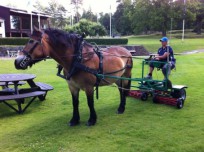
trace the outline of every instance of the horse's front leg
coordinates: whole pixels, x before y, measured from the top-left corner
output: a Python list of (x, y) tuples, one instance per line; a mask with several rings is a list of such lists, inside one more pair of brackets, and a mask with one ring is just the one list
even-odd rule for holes
[(90, 111), (90, 117), (87, 123), (87, 126), (91, 126), (95, 125), (96, 121), (97, 121), (97, 117), (94, 107), (94, 90), (92, 89), (88, 89), (90, 90), (86, 90), (86, 92), (87, 100)]
[(70, 89), (72, 96), (73, 111), (73, 116), (69, 123), (70, 126), (74, 126), (78, 125), (80, 120), (79, 109), (78, 110), (79, 104), (79, 92), (80, 90), (76, 88), (70, 88)]

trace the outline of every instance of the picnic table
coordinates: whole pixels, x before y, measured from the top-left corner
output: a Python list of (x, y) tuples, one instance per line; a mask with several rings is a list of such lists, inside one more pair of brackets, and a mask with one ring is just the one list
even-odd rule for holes
[[(53, 87), (47, 84), (40, 82), (34, 82), (34, 78), (36, 78), (36, 76), (32, 74), (0, 74), (0, 85), (2, 88), (2, 90), (0, 90), (0, 103), (3, 103), (18, 113), (23, 113), (31, 104), (37, 97), (42, 101), (46, 99), (45, 98), (47, 94), (48, 91), (53, 90)], [(16, 108), (11, 104), (7, 101), (12, 100), (16, 101), (17, 105), (18, 108)], [(26, 104), (24, 108), (22, 108), (22, 104), (26, 103), (24, 102), (26, 98), (30, 98), (29, 102)], [(24, 83), (28, 83), (29, 88), (19, 88), (19, 86), (26, 84)]]

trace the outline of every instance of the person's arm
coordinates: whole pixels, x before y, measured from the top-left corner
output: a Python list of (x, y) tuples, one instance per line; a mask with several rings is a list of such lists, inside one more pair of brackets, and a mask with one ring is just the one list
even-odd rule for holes
[(169, 49), (167, 53), (166, 51), (162, 56), (159, 56), (159, 55), (154, 58), (157, 60), (162, 60), (166, 59), (170, 56), (171, 52), (173, 55), (173, 51), (171, 47), (169, 45), (168, 48)]
[(159, 56), (159, 55), (155, 57), (156, 60), (160, 60), (167, 59), (167, 57), (170, 55), (168, 54), (170, 53), (166, 52), (161, 56)]

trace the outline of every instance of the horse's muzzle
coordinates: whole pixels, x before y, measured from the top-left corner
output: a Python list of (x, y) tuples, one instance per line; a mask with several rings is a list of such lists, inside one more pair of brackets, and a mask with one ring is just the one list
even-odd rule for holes
[(24, 70), (27, 69), (27, 68), (29, 65), (31, 61), (31, 58), (27, 56), (22, 55), (18, 56), (15, 60), (14, 63), (16, 69), (20, 69)]

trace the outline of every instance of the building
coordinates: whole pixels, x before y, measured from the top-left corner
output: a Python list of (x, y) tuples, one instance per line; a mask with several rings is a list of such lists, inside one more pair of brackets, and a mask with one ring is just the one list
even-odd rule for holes
[(0, 5), (0, 22), (2, 27), (0, 27), (0, 36), (13, 37), (26, 37), (31, 34), (31, 30), (32, 31), (34, 26), (38, 27), (40, 29), (44, 29), (48, 27), (49, 25), (49, 17), (51, 17), (47, 14), (40, 12), (33, 11), (30, 13), (26, 10), (11, 8), (3, 6)]
[(3, 37), (5, 37), (5, 23), (4, 19), (0, 17), (0, 38)]

